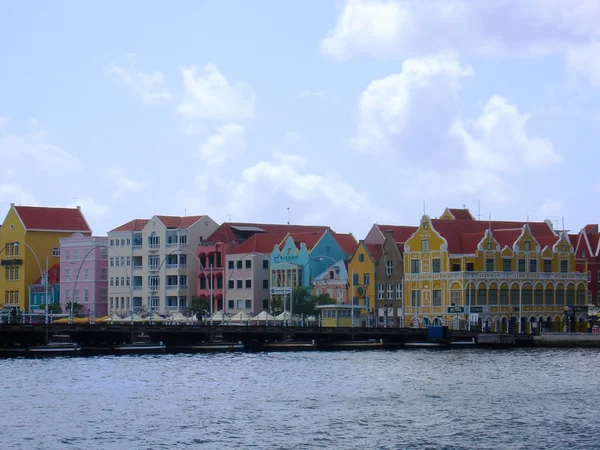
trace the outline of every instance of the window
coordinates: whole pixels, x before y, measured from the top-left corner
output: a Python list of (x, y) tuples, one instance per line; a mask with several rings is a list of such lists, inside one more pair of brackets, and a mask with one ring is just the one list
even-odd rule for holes
[(503, 272), (511, 272), (512, 267), (511, 266), (511, 259), (506, 258), (504, 259), (503, 260)]
[(119, 239), (115, 239), (115, 246), (119, 246), (120, 245), (120, 241)]
[(386, 275), (388, 276), (392, 276), (393, 274), (393, 261), (391, 260), (387, 260), (386, 263)]
[(84, 291), (84, 302), (87, 303), (89, 302), (89, 289), (85, 288)]
[(109, 285), (112, 287), (113, 285), (114, 287), (114, 278), (112, 277), (110, 277)]
[(232, 270), (233, 268), (234, 270), (234, 261), (230, 260), (228, 262), (228, 268)]
[(70, 256), (70, 250), (66, 250), (65, 254), (65, 258), (67, 261), (71, 259)]
[(236, 263), (236, 268), (238, 269), (242, 269), (242, 260), (237, 260)]
[(428, 230), (428, 222), (425, 222), (424, 220), (423, 224), (423, 228), (424, 230)]
[(110, 244), (109, 244), (111, 247), (114, 246), (114, 241), (112, 238), (110, 241)]
[(245, 260), (245, 268), (247, 269), (251, 269), (251, 262), (253, 261), (249, 260)]
[(79, 289), (75, 289), (74, 292), (73, 296), (73, 300), (74, 302), (78, 302), (79, 300)]
[(101, 280), (106, 282), (108, 274), (108, 269), (106, 268), (102, 268), (101, 271)]
[(402, 300), (402, 287), (403, 287), (402, 283), (397, 283), (396, 286), (396, 299), (400, 300), (401, 298)]
[(106, 260), (108, 259), (108, 248), (106, 247), (102, 247), (101, 250), (101, 259)]
[(466, 265), (466, 271), (471, 272), (475, 271), (474, 270), (474, 263), (472, 262), (467, 262)]
[(263, 289), (268, 289), (269, 287), (269, 280), (267, 279), (263, 279)]
[(246, 279), (245, 282), (245, 288), (248, 289), (252, 287), (251, 279)]
[(507, 289), (501, 289), (500, 292), (500, 304), (503, 305), (508, 305), (509, 303), (509, 290)]
[(560, 272), (563, 273), (567, 273), (568, 271), (568, 261), (566, 260), (561, 260), (560, 263)]
[(488, 304), (491, 305), (497, 305), (498, 297), (498, 291), (495, 289), (490, 289), (488, 292)]
[(267, 260), (263, 260), (263, 269), (269, 269), (269, 261)]
[(132, 257), (128, 256), (126, 258), (126, 264), (127, 266), (131, 266), (131, 258)]
[(19, 280), (19, 275), (20, 269), (17, 265), (17, 267), (15, 267), (15, 275), (14, 279), (17, 280)]
[(65, 275), (65, 281), (70, 281), (70, 269), (65, 269), (64, 273)]
[(543, 261), (544, 271), (546, 273), (551, 273), (552, 271), (552, 261), (550, 260), (545, 260)]
[(441, 271), (441, 260), (439, 259), (433, 259), (432, 262), (432, 272), (435, 273), (440, 273)]
[(532, 273), (536, 273), (537, 271), (537, 261), (536, 259), (533, 259), (529, 260), (529, 272)]
[(384, 285), (382, 284), (378, 284), (377, 287), (377, 299), (379, 300), (383, 300), (384, 298)]
[(85, 269), (84, 270), (84, 280), (86, 280), (86, 282), (89, 278), (89, 269), (87, 268)]
[(492, 246), (491, 242), (488, 241), (487, 244), (487, 250), (491, 250)]
[(76, 249), (74, 250), (75, 254), (74, 259), (77, 260), (79, 260), (80, 254), (78, 249)]
[(263, 310), (268, 310), (269, 308), (269, 299), (263, 299), (262, 303), (263, 307)]
[(411, 260), (411, 273), (419, 273), (420, 271), (420, 261), (415, 259), (413, 260)]
[(70, 294), (71, 290), (70, 289), (66, 289), (65, 292), (65, 301), (68, 302), (70, 301)]
[(523, 289), (521, 293), (521, 304), (524, 305), (531, 305), (533, 304), (533, 300), (532, 291), (531, 289)]
[(459, 305), (461, 302), (461, 291), (459, 290), (452, 290), (451, 293), (451, 304), (454, 305)]
[(121, 266), (124, 267), (125, 267), (125, 257), (123, 256), (121, 256)]
[(535, 289), (534, 299), (535, 305), (543, 305), (543, 291), (539, 289), (537, 289), (536, 291)]
[(115, 257), (115, 266), (118, 267), (120, 266), (120, 261), (119, 257)]
[(486, 289), (477, 289), (476, 294), (476, 304), (479, 305), (485, 305), (486, 303), (486, 293), (487, 295)]
[(60, 248), (53, 248), (52, 256), (55, 257), (59, 257), (60, 255)]
[(364, 254), (360, 253), (358, 256), (358, 261), (360, 262), (364, 262)]
[(530, 241), (525, 241), (524, 244), (524, 250), (526, 251), (530, 251)]
[(131, 240), (132, 239), (128, 238), (126, 239), (126, 243), (128, 246), (131, 245)]
[(452, 266), (452, 271), (455, 272), (460, 272), (460, 263), (453, 263)]
[(493, 272), (494, 270), (494, 260), (493, 258), (489, 258), (487, 259), (486, 260), (486, 272)]
[(442, 304), (442, 299), (441, 290), (433, 290), (432, 293), (432, 305), (435, 306), (441, 306)]
[(352, 277), (352, 281), (354, 286), (360, 285), (359, 284), (359, 275), (357, 274), (353, 274)]
[(416, 307), (420, 306), (420, 291), (414, 290), (412, 290), (411, 293), (411, 305), (412, 307)]
[(388, 283), (387, 286), (387, 299), (393, 299), (394, 290), (393, 289), (393, 285), (392, 283)]
[(246, 299), (245, 302), (245, 309), (251, 309), (252, 307), (252, 301), (248, 299)]
[(123, 238), (121, 238), (121, 246), (125, 246), (125, 239)]
[(369, 286), (370, 282), (370, 274), (366, 273), (364, 274), (363, 275), (363, 281), (365, 286)]
[(566, 252), (566, 245), (564, 244), (562, 244), (561, 248), (562, 252)]
[(244, 301), (242, 300), (237, 300), (237, 309), (243, 309), (243, 307)]
[(519, 259), (518, 262), (518, 272), (525, 272), (525, 259)]
[(242, 289), (243, 287), (243, 280), (236, 280), (236, 288), (238, 289)]
[(429, 240), (422, 240), (421, 243), (421, 251), (424, 252), (428, 252), (429, 250)]
[(182, 275), (180, 276), (179, 277), (179, 285), (182, 289), (183, 288), (187, 287), (188, 283), (187, 282), (187, 275)]
[(235, 284), (234, 280), (229, 280), (228, 283), (228, 287), (229, 289), (233, 289)]
[(110, 257), (109, 262), (110, 267), (113, 267), (114, 265), (114, 258), (112, 257)]

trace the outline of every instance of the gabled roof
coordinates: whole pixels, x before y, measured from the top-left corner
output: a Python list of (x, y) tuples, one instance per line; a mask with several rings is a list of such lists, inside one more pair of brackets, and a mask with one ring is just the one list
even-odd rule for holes
[(282, 250), (289, 236), (291, 237), (295, 245), (299, 250), (302, 243), (304, 243), (308, 251), (311, 251), (321, 239), (325, 233), (325, 231), (315, 231), (311, 232), (302, 232), (290, 233), (283, 238), (279, 246)]
[(179, 217), (181, 216), (167, 216), (157, 215), (156, 217), (164, 224), (166, 228), (171, 229), (185, 229), (190, 227), (200, 220), (207, 216), (204, 215)]
[(92, 232), (79, 207), (75, 208), (36, 207), (29, 206), (13, 206), (26, 230), (31, 231), (65, 231), (87, 233)]
[(383, 245), (377, 244), (364, 244), (367, 249), (369, 253), (372, 260), (372, 261), (376, 262), (378, 259), (383, 249)]
[(264, 234), (255, 234), (234, 249), (231, 254), (241, 255), (255, 253), (263, 253), (268, 255), (273, 251), (274, 247), (279, 245), (284, 237), (280, 234)]
[(410, 237), (413, 234), (417, 231), (418, 227), (414, 226), (409, 226), (387, 225), (376, 225), (385, 239), (385, 234), (389, 231), (391, 231), (394, 237), (395, 242), (400, 243), (405, 243)]
[(336, 233), (332, 232), (333, 236), (338, 244), (342, 250), (346, 255), (351, 256), (355, 249), (358, 242), (351, 232), (347, 234), (343, 233)]
[(576, 234), (568, 234), (568, 237), (570, 242), (574, 249), (577, 247), (577, 241), (578, 235)]
[(584, 232), (587, 234), (597, 233), (599, 232), (598, 228), (598, 224), (589, 224), (584, 227)]
[[(53, 266), (48, 269), (48, 284), (56, 284), (60, 283), (60, 263), (55, 263)], [(42, 284), (42, 278), (40, 277), (33, 283), (31, 284), (38, 285)]]
[(468, 209), (460, 209), (448, 208), (448, 210), (456, 220), (471, 220), (471, 221), (475, 220)]
[[(225, 222), (218, 227), (211, 235), (207, 237), (206, 242), (214, 243), (219, 242), (227, 243), (233, 241), (240, 240), (240, 233), (244, 233), (247, 235), (251, 233), (259, 233), (278, 234), (284, 236), (291, 232), (325, 231), (329, 227), (325, 226), (293, 225), (279, 224), (244, 223)], [(245, 235), (245, 238), (250, 237)]]
[(134, 219), (110, 231), (111, 232), (134, 231), (141, 231), (144, 227), (149, 221), (149, 219)]

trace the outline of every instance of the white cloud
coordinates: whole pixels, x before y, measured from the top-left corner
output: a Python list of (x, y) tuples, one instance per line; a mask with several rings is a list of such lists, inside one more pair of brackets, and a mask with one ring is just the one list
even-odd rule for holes
[(314, 98), (319, 99), (324, 98), (328, 95), (325, 91), (315, 90), (304, 90), (298, 94), (298, 98)]
[(0, 202), (13, 203), (20, 205), (37, 205), (37, 202), (33, 194), (28, 191), (19, 184), (15, 183), (2, 183), (0, 186)]
[(586, 45), (574, 47), (568, 49), (565, 56), (566, 60), (567, 69), (576, 84), (581, 78), (586, 80), (596, 87), (600, 87), (600, 41), (594, 41)]
[(205, 143), (201, 146), (199, 154), (203, 161), (214, 170), (214, 166), (221, 166), (227, 161), (233, 158), (243, 152), (245, 146), (244, 139), (244, 128), (238, 124), (230, 123), (221, 126), (217, 128), (217, 134), (208, 137)]
[(254, 109), (256, 97), (252, 88), (248, 83), (240, 82), (232, 85), (214, 64), (207, 64), (201, 70), (198, 66), (180, 67), (185, 93), (177, 108), (178, 113), (187, 118), (196, 118), (226, 120), (236, 120), (254, 117)]
[(458, 83), (461, 78), (473, 76), (473, 69), (469, 66), (461, 65), (457, 59), (449, 55), (439, 55), (418, 59), (409, 59), (404, 62), (400, 73), (390, 75), (382, 79), (373, 80), (361, 95), (359, 102), (360, 121), (357, 135), (352, 142), (356, 148), (371, 152), (378, 152), (388, 149), (390, 136), (402, 134), (413, 115), (414, 109), (425, 103), (439, 110), (440, 103), (457, 102), (457, 95)]
[(528, 135), (525, 129), (529, 116), (525, 114), (520, 114), (517, 105), (510, 104), (507, 100), (499, 96), (493, 96), (485, 105), (483, 113), (472, 123), (472, 127), (481, 137), (475, 137), (466, 130), (462, 121), (459, 117), (449, 132), (453, 135), (458, 137), (462, 143), (466, 152), (466, 159), (473, 167), (485, 170), (500, 171), (513, 171), (528, 167), (544, 166), (558, 162), (561, 158), (554, 150), (553, 144), (549, 140)]
[(117, 186), (112, 195), (113, 198), (121, 198), (124, 194), (132, 192), (139, 192), (146, 186), (146, 182), (137, 181), (129, 178), (123, 169), (115, 167), (110, 169), (110, 173), (113, 179), (112, 183)]
[(485, 1), (449, 0), (348, 0), (344, 3), (335, 25), (321, 41), (321, 50), (324, 55), (336, 59), (345, 59), (358, 55), (368, 55), (378, 57), (405, 57), (419, 54), (452, 50), (477, 54), (499, 54), (508, 52), (518, 54), (546, 53), (561, 51), (573, 45), (578, 45), (599, 35), (600, 3), (592, 0), (532, 0), (517, 2), (510, 0)]
[(126, 87), (135, 95), (141, 99), (144, 105), (148, 106), (171, 100), (172, 95), (169, 89), (165, 85), (164, 75), (160, 72), (145, 73), (140, 71), (136, 68), (135, 55), (129, 54), (129, 67), (124, 67), (120, 66), (113, 62), (104, 68), (104, 75), (115, 84)]

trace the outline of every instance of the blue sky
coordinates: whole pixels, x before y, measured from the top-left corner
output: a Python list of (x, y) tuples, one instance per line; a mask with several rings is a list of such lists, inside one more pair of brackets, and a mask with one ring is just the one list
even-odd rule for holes
[(600, 3), (583, 0), (398, 1), (336, 0), (247, 2), (222, 0), (180, 2), (54, 2), (4, 1), (0, 7), (1, 70), (0, 97), (0, 153), (4, 168), (0, 186), (0, 209), (7, 211), (10, 203), (61, 206), (80, 204), (96, 234), (101, 234), (133, 218), (164, 214), (208, 214), (217, 221), (286, 222), (289, 206), (292, 222), (322, 224), (363, 237), (373, 223), (416, 224), (424, 208), (432, 216), (440, 215), (445, 206), (466, 206), (483, 218), (514, 220), (552, 220), (574, 231), (595, 221), (600, 183), (596, 175), (600, 117), (597, 106), (600, 83)]

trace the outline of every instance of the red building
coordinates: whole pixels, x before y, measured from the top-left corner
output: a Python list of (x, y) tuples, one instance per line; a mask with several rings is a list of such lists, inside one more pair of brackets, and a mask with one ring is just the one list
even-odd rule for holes
[(588, 282), (588, 302), (596, 305), (600, 305), (600, 294), (599, 290), (600, 284), (600, 236), (598, 224), (589, 224), (582, 229), (577, 236), (577, 240), (575, 244), (577, 258), (584, 259), (587, 261)]

